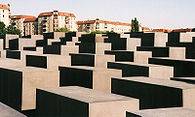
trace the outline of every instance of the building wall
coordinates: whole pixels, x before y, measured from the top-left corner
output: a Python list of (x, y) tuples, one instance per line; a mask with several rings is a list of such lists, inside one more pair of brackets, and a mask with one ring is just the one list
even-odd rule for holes
[(40, 34), (52, 32), (54, 31), (53, 28), (54, 30), (53, 16), (45, 16), (43, 17), (38, 17), (38, 34)]
[(42, 16), (42, 15), (38, 17), (38, 34), (49, 33), (49, 32), (53, 32), (57, 29), (65, 27), (69, 29), (71, 31), (77, 31), (77, 28), (76, 21), (75, 17), (66, 16), (60, 15), (59, 16), (58, 11), (52, 11), (54, 12), (50, 13), (50, 15), (48, 15)]
[(37, 35), (38, 34), (38, 30), (36, 29), (38, 29), (38, 25), (36, 21), (31, 21), (33, 22), (24, 22), (24, 36), (33, 35)]
[(9, 26), (10, 24), (10, 9), (9, 5), (7, 5), (8, 9), (1, 9), (0, 7), (0, 21), (4, 22), (6, 26)]
[(113, 24), (109, 23), (106, 23), (106, 21), (102, 23), (103, 22), (98, 22), (98, 20), (94, 21), (88, 21), (91, 23), (85, 22), (87, 23), (80, 23), (76, 24), (78, 25), (78, 31), (81, 32), (85, 32), (100, 31), (113, 31), (118, 33), (129, 32), (131, 31), (131, 27), (130, 24), (128, 25), (115, 24), (113, 21)]
[(24, 23), (25, 18), (17, 18), (15, 19), (11, 19), (11, 25), (20, 30), (22, 35), (23, 37), (24, 35), (24, 26), (23, 21)]

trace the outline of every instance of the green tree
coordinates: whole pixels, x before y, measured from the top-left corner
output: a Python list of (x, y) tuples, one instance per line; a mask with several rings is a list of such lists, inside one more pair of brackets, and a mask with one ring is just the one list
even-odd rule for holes
[(18, 29), (10, 25), (11, 26), (6, 27), (6, 25), (2, 22), (0, 22), (0, 35), (11, 34), (15, 34), (20, 36), (21, 38), (21, 31)]
[(67, 32), (65, 33), (70, 32), (68, 28), (64, 27), (65, 28), (60, 28), (55, 30), (55, 32)]
[(135, 18), (131, 20), (131, 32), (139, 32), (139, 20), (138, 22), (137, 18)]
[(0, 35), (4, 35), (6, 32), (5, 28), (5, 24), (2, 22), (0, 22)]
[(21, 31), (18, 29), (10, 25), (10, 27), (9, 25), (6, 29), (6, 34), (15, 34), (20, 36), (21, 38)]
[(91, 34), (105, 34), (105, 32), (103, 31), (92, 31)]

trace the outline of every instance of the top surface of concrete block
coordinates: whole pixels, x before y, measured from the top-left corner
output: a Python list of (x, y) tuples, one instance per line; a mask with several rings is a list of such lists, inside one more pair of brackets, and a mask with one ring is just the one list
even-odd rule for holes
[(1, 67), (0, 65), (1, 68), (11, 70), (23, 72), (45, 72), (51, 71), (53, 70), (42, 69), (44, 68), (30, 67), (25, 67), (21, 66), (23, 67), (9, 66), (5, 66)]
[(84, 88), (75, 86), (71, 86), (69, 87), (52, 88), (45, 88), (40, 90), (42, 90), (53, 93), (59, 95), (74, 99), (84, 102), (89, 103), (105, 102), (118, 101), (125, 101), (132, 100), (136, 100), (138, 99), (126, 97), (113, 94), (109, 93), (107, 93), (95, 90)]
[[(67, 68), (71, 68), (75, 69), (73, 68), (78, 69), (83, 69), (87, 70), (100, 71), (106, 71), (104, 72), (109, 71), (114, 71), (112, 70), (116, 71), (120, 71), (121, 70), (112, 69), (108, 68), (110, 69), (104, 68), (95, 67), (85, 66), (73, 66), (69, 67), (64, 67)], [(62, 67), (63, 69), (63, 66), (59, 66)]]
[(26, 116), (9, 107), (1, 103), (0, 104), (0, 117), (26, 117)]
[(141, 66), (154, 67), (164, 67), (162, 65), (158, 65), (150, 64), (136, 63), (132, 62), (113, 62), (115, 63), (124, 64), (129, 65), (127, 64), (132, 65)]
[[(150, 84), (159, 85), (170, 87), (182, 89), (195, 89), (195, 85), (193, 85), (181, 82), (168, 80), (160, 79), (153, 78), (141, 77), (126, 77), (121, 80), (126, 80), (138, 82), (146, 83)], [(119, 79), (121, 79), (120, 77)]]
[(133, 113), (136, 114), (137, 114), (142, 117), (195, 117), (195, 111), (190, 109), (180, 108), (163, 108), (165, 109), (161, 108), (163, 109), (153, 109), (143, 110)]
[(161, 57), (156, 57), (158, 58), (154, 57), (152, 57), (156, 59), (169, 60), (175, 60), (182, 61), (191, 62), (195, 62), (195, 59), (185, 59), (177, 58), (173, 58)]
[(179, 79), (184, 80), (190, 80), (195, 81), (195, 77), (173, 77), (175, 78), (179, 80)]

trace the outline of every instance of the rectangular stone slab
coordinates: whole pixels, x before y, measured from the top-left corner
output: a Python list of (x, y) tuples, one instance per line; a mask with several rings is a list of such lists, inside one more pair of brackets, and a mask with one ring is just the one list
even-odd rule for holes
[(109, 69), (101, 68), (86, 67), (82, 66), (75, 66), (73, 67), (59, 67), (60, 73), (60, 86), (80, 86), (88, 88), (92, 88), (93, 89), (102, 91), (107, 92), (111, 92), (111, 77), (122, 76), (122, 71), (120, 70)]
[(6, 67), (4, 65), (4, 67), (0, 69), (0, 84), (1, 82), (0, 88), (1, 92), (0, 96), (0, 100), (4, 103), (9, 105), (15, 109), (20, 110), (18, 111), (24, 110), (35, 109), (35, 105), (36, 101), (35, 99), (36, 95), (35, 89), (37, 88), (50, 87), (58, 87), (59, 85), (59, 73), (58, 71), (54, 71), (37, 68), (27, 67), (19, 68), (14, 67), (16, 68)]
[(170, 79), (172, 80), (184, 82), (191, 84), (195, 84), (195, 78), (193, 77), (174, 77)]
[(46, 45), (44, 46), (43, 47), (43, 54), (53, 54), (60, 55), (61, 53), (60, 49), (61, 51), (61, 46), (59, 45)]
[(184, 47), (169, 47), (169, 57), (173, 59), (186, 59), (186, 48)]
[(36, 51), (36, 47), (24, 47), (23, 50), (30, 51)]
[(79, 51), (79, 47), (78, 46), (74, 46), (62, 45), (47, 45), (43, 47), (43, 53), (45, 54), (49, 54), (64, 55), (69, 56), (70, 53), (78, 53)]
[(195, 32), (188, 32), (182, 33), (181, 31), (180, 36), (180, 42), (192, 42), (192, 38), (195, 37)]
[(71, 54), (71, 65), (74, 66), (85, 66), (96, 67), (107, 68), (107, 62), (114, 62), (115, 60), (115, 59), (114, 55), (109, 55), (93, 54), (86, 54), (82, 53), (76, 54), (71, 53), (70, 56)]
[(125, 117), (195, 117), (195, 111), (190, 109), (180, 108), (162, 108), (160, 109), (148, 109), (139, 111), (131, 112), (127, 112), (127, 116)]
[(9, 49), (14, 50), (23, 50), (24, 47), (31, 47), (36, 45), (36, 39), (26, 38), (20, 38), (18, 39), (14, 39), (9, 41)]
[(7, 48), (9, 48), (9, 40), (11, 40), (19, 38), (19, 35), (6, 34), (6, 36), (5, 34), (3, 38), (4, 40), (4, 49)]
[(140, 99), (140, 109), (149, 109), (158, 108), (177, 107), (182, 107), (186, 108), (195, 109), (195, 104), (194, 100), (195, 96), (195, 86), (190, 84), (175, 81), (160, 79), (141, 77), (128, 77), (124, 78), (112, 78), (112, 93), (115, 93), (121, 95), (128, 96)]
[(122, 71), (122, 75), (123, 77), (140, 76), (144, 76), (154, 78), (167, 79), (171, 79), (169, 78), (173, 77), (173, 67), (159, 65), (145, 64), (139, 64), (131, 62), (108, 62), (108, 68), (117, 69), (123, 70)]
[(135, 63), (144, 64), (148, 64), (148, 59), (152, 57), (152, 52), (140, 51), (134, 51), (134, 61)]
[(99, 54), (104, 54), (104, 51), (107, 50), (111, 50), (111, 44), (107, 43), (81, 43), (79, 46), (79, 53), (84, 53)]
[(192, 38), (193, 36), (194, 38), (195, 34), (194, 32), (173, 32), (168, 34), (169, 36), (169, 42), (171, 43), (172, 41), (172, 43), (187, 42), (192, 42)]
[(23, 51), (19, 50), (6, 50), (6, 58), (12, 59), (16, 59), (21, 60), (25, 62), (26, 60), (26, 55), (29, 54), (42, 54), (41, 51), (36, 50), (38, 51), (25, 51), (21, 50)]
[(152, 51), (152, 57), (169, 57), (169, 48), (167, 47), (137, 47), (137, 51)]
[(21, 59), (21, 52), (19, 51), (6, 50), (6, 58), (17, 59)]
[(69, 87), (51, 88), (41, 89), (37, 89), (37, 116), (51, 116), (78, 117), (125, 117), (126, 115), (126, 111), (131, 110), (138, 110), (139, 101), (137, 99), (124, 97), (122, 96), (102, 92), (90, 89), (80, 87), (76, 87), (73, 86)]
[(119, 50), (110, 50), (112, 51), (107, 50), (106, 52), (105, 50), (105, 54), (111, 55), (115, 55), (115, 61), (119, 61), (132, 62), (134, 61), (134, 52), (133, 51)]
[(174, 77), (194, 77), (195, 75), (195, 69), (194, 71), (195, 64), (195, 60), (191, 59), (180, 59), (164, 58), (156, 58), (152, 57), (154, 58), (149, 58), (149, 64), (163, 65), (166, 66), (173, 66), (174, 68)]
[(26, 55), (26, 66), (36, 67), (49, 69), (52, 70), (57, 70), (59, 65), (70, 66), (71, 64), (71, 60), (70, 56), (55, 55), (47, 54), (30, 54)]
[(136, 51), (137, 46), (141, 46), (141, 39), (139, 38), (127, 38), (127, 47), (126, 45), (127, 49), (125, 50)]
[(61, 55), (68, 56), (70, 55), (68, 54), (75, 53), (79, 53), (79, 47), (78, 46), (74, 46), (62, 45), (61, 48)]
[[(0, 59), (0, 67), (3, 67), (1, 68), (6, 67), (12, 67), (10, 68), (19, 67), (25, 67), (25, 65), (23, 61), (22, 60), (14, 59)], [(6, 64), (5, 65), (5, 63), (6, 63)]]
[(4, 104), (0, 102), (0, 117), (28, 117), (19, 112), (15, 110)]
[(127, 38), (107, 38), (103, 41), (106, 43), (111, 43), (111, 50), (127, 50)]

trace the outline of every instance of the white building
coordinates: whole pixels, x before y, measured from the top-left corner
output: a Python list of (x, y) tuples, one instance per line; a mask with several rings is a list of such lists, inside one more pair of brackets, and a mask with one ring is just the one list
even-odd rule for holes
[(131, 31), (131, 24), (129, 23), (123, 23), (119, 22), (107, 21), (97, 19), (95, 20), (79, 21), (77, 23), (78, 27), (78, 31), (81, 32), (85, 32), (100, 31), (113, 31), (118, 33), (129, 32)]
[(38, 34), (48, 33), (49, 32), (53, 32), (57, 29), (65, 27), (71, 31), (77, 31), (76, 19), (75, 15), (71, 13), (59, 12), (56, 10), (52, 11), (54, 12), (50, 12), (40, 13), (38, 17)]
[[(34, 28), (27, 29), (30, 28), (26, 26), (29, 26), (25, 24), (29, 21), (33, 21), (31, 20), (35, 21), (36, 19), (36, 17), (35, 16), (23, 15), (14, 15), (12, 16), (11, 17), (11, 25), (20, 30), (22, 34), (22, 36), (26, 36), (30, 33), (29, 32), (28, 30), (32, 30)], [(25, 32), (26, 31), (28, 32)]]
[(10, 25), (10, 5), (9, 4), (7, 5), (0, 4), (0, 20), (2, 23), (3, 21), (5, 25), (8, 26)]

